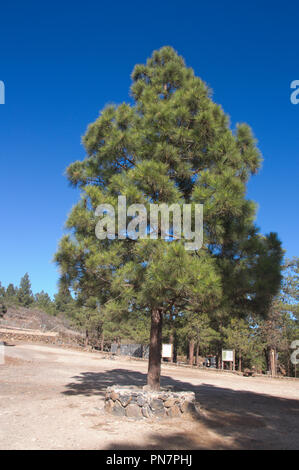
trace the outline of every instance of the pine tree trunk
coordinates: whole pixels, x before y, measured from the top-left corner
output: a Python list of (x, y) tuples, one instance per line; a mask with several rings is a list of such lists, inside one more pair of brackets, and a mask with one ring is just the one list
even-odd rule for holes
[(104, 336), (103, 332), (101, 336), (100, 351), (103, 352), (104, 350)]
[(172, 346), (172, 357), (170, 358), (170, 362), (173, 363), (174, 361), (174, 336), (172, 332), (170, 335), (170, 340), (169, 338), (170, 343)]
[(86, 348), (89, 344), (89, 333), (88, 329), (86, 329), (85, 342), (85, 346)]
[(273, 354), (273, 350), (274, 349), (270, 348), (269, 353), (269, 359), (270, 369), (270, 373), (273, 377), (274, 375), (274, 365)]
[(242, 370), (242, 356), (240, 351), (239, 354), (239, 361), (238, 368), (241, 373)]
[(276, 352), (275, 348), (271, 347), (269, 350), (269, 360), (270, 372), (271, 376), (276, 376), (277, 374), (277, 369), (276, 356)]
[(273, 349), (273, 353), (274, 369), (274, 376), (277, 376), (278, 374), (277, 359), (277, 353), (276, 348)]
[(197, 342), (196, 351), (196, 365), (198, 368), (199, 362), (199, 341)]
[(222, 368), (221, 353), (218, 353), (217, 358), (217, 368), (220, 369)]
[(189, 343), (189, 365), (193, 365), (194, 359), (194, 349), (195, 343), (194, 345), (194, 340), (190, 340)]
[(120, 355), (121, 347), (121, 341), (120, 337), (117, 337), (117, 355)]
[(158, 309), (152, 310), (151, 319), (150, 345), (149, 356), (147, 382), (151, 389), (156, 390), (160, 389), (161, 360), (162, 346), (162, 333), (163, 317), (162, 312)]

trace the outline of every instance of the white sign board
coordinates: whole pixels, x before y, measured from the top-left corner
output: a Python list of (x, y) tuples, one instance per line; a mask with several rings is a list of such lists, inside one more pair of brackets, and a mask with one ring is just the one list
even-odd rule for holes
[(234, 351), (232, 350), (222, 350), (222, 361), (229, 361), (233, 362), (234, 360)]
[(162, 357), (165, 358), (172, 358), (172, 344), (162, 344)]

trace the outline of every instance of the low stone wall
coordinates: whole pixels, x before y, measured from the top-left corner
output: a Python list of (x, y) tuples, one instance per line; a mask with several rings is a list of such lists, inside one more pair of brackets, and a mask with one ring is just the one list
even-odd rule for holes
[(35, 330), (23, 329), (4, 328), (0, 328), (0, 341), (4, 342), (8, 342), (19, 341), (24, 342), (44, 344), (48, 344), (60, 346), (80, 347), (80, 348), (84, 347), (84, 339), (79, 335), (71, 335), (66, 333), (56, 332), (43, 332)]
[(34, 330), (30, 331), (31, 330), (23, 330), (0, 328), (0, 337), (1, 341), (11, 341), (15, 340), (19, 341), (40, 342), (55, 344), (59, 336), (57, 332), (49, 332), (45, 333), (41, 332), (38, 332)]
[(138, 387), (125, 387), (116, 385), (107, 388), (105, 399), (105, 411), (116, 416), (125, 416), (138, 419), (156, 417), (162, 418), (167, 417), (174, 417), (193, 416), (197, 414), (195, 406), (195, 396), (193, 392), (174, 392), (169, 390), (153, 391), (149, 390), (146, 386), (141, 389)]

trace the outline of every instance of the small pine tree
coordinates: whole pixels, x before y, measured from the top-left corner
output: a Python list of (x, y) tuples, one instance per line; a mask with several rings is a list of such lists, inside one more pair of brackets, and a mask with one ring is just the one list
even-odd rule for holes
[(11, 283), (8, 286), (5, 294), (7, 299), (10, 300), (17, 300), (16, 297), (18, 289)]
[(196, 312), (189, 312), (180, 320), (181, 326), (179, 329), (179, 336), (183, 339), (185, 343), (187, 342), (189, 346), (189, 364), (193, 366), (194, 360), (194, 351), (196, 346), (196, 365), (198, 365), (199, 353), (205, 354), (211, 347), (215, 341), (219, 339), (219, 333), (212, 328), (211, 320), (209, 316), (205, 313), (199, 314)]
[(0, 284), (0, 299), (4, 299), (6, 292), (5, 288), (2, 286), (1, 281)]
[(54, 302), (57, 312), (64, 312), (70, 314), (74, 306), (74, 300), (71, 294), (69, 289), (63, 280), (61, 280), (59, 284), (59, 288), (58, 293), (54, 295)]
[(249, 353), (251, 349), (252, 339), (253, 333), (251, 330), (249, 322), (242, 319), (232, 318), (228, 326), (222, 329), (222, 333), (224, 334), (224, 341), (225, 347), (231, 348), (235, 349), (238, 356), (238, 366), (240, 372), (242, 369), (242, 360), (243, 356)]
[(20, 286), (18, 290), (18, 299), (21, 305), (27, 307), (33, 303), (34, 299), (31, 288), (31, 284), (30, 279), (28, 273), (26, 273), (22, 278), (20, 282)]
[(50, 309), (52, 307), (53, 303), (50, 297), (47, 293), (42, 290), (42, 291), (34, 295), (34, 301), (38, 308), (39, 307), (48, 311), (48, 309)]
[(287, 259), (284, 266), (284, 279), (282, 287), (281, 300), (284, 304), (286, 311), (291, 312), (294, 317), (297, 318), (297, 322), (299, 322), (299, 258), (295, 257), (291, 259)]

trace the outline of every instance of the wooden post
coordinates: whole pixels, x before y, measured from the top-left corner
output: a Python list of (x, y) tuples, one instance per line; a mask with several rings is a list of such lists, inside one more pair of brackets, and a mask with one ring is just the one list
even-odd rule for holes
[(172, 346), (171, 351), (171, 355), (170, 362), (173, 363), (174, 361), (174, 335), (172, 332), (170, 335), (170, 343)]

